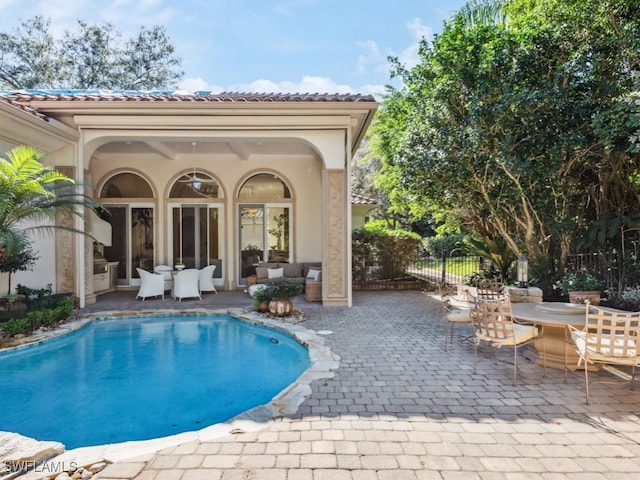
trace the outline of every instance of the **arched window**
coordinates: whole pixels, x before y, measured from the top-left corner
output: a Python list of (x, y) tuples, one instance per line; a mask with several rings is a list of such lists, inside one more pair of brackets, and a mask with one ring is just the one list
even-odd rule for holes
[(285, 182), (277, 175), (265, 173), (261, 173), (253, 176), (246, 180), (240, 189), (238, 197), (239, 201), (259, 201), (263, 202), (280, 201), (287, 199), (291, 199), (291, 193)]
[(105, 182), (100, 195), (101, 198), (154, 198), (153, 192), (151, 187), (145, 179), (139, 175), (134, 173), (120, 173), (115, 175)]
[(201, 172), (194, 172), (182, 175), (173, 185), (169, 194), (169, 198), (195, 198), (199, 199), (206, 198), (222, 198), (222, 192), (216, 179), (205, 173)]
[(269, 173), (261, 173), (252, 176), (243, 183), (238, 194), (238, 214), (240, 225), (239, 248), (239, 260), (240, 266), (239, 277), (241, 282), (245, 282), (247, 277), (256, 274), (256, 267), (262, 262), (275, 262), (284, 263), (292, 261), (292, 198), (291, 191), (287, 185), (279, 176)]
[(215, 264), (217, 268), (214, 274), (215, 278), (222, 278), (222, 223), (221, 218), (222, 206), (221, 202), (211, 202), (206, 200), (224, 198), (223, 191), (217, 180), (210, 175), (195, 169), (191, 172), (184, 174), (173, 183), (169, 192), (169, 217), (170, 233), (168, 238), (169, 250), (174, 261), (181, 261), (189, 268), (202, 268), (208, 265)]
[(154, 236), (155, 228), (155, 203), (153, 190), (147, 180), (139, 174), (128, 172), (123, 172), (115, 175), (107, 180), (100, 191), (100, 198), (105, 200), (105, 205), (107, 212), (104, 218), (112, 227), (112, 245), (104, 247), (104, 257), (109, 261), (118, 262), (117, 271), (117, 285), (135, 285), (139, 278), (136, 268), (152, 271), (154, 266), (155, 248)]

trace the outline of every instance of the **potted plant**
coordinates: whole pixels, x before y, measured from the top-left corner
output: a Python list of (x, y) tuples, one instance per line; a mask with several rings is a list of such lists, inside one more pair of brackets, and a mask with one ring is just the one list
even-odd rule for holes
[(568, 294), (570, 302), (581, 304), (588, 300), (592, 305), (598, 305), (600, 301), (600, 297), (603, 286), (603, 284), (595, 275), (584, 270), (579, 270), (565, 275), (556, 283), (556, 287), (560, 289), (564, 294)]
[(178, 259), (178, 260), (174, 266), (175, 270), (180, 271), (184, 269), (185, 268), (185, 264), (183, 263), (182, 259)]
[(255, 288), (251, 294), (253, 298), (256, 311), (263, 313), (269, 311), (269, 302), (271, 301), (272, 297), (267, 285), (257, 285), (261, 288)]
[(303, 285), (283, 278), (278, 278), (270, 281), (266, 284), (265, 295), (268, 295), (271, 299), (269, 303), (269, 311), (276, 316), (288, 316), (292, 314), (293, 310), (293, 298), (296, 296), (301, 294), (303, 290)]

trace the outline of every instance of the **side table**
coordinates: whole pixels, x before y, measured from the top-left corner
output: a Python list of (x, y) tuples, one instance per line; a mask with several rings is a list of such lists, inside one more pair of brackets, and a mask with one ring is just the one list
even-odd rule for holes
[(322, 300), (322, 282), (320, 281), (306, 280), (305, 293), (305, 297), (306, 301), (311, 302), (317, 302)]
[(246, 278), (246, 289), (247, 289), (251, 286), (256, 284), (257, 282), (257, 276), (255, 275), (251, 275)]

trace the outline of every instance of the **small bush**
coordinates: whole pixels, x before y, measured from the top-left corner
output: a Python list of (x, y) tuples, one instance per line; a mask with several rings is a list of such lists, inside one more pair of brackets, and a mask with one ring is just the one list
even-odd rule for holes
[(14, 336), (18, 334), (22, 334), (27, 335), (33, 332), (30, 320), (27, 318), (15, 318), (7, 321), (2, 325), (2, 330), (6, 336)]
[(50, 289), (32, 290), (22, 286), (19, 295), (32, 299), (30, 303), (31, 307), (35, 305), (40, 308), (35, 309), (31, 308), (26, 312), (22, 318), (13, 318), (0, 325), (4, 336), (12, 336), (19, 334), (30, 335), (35, 331), (42, 327), (52, 327), (57, 323), (71, 317), (75, 306), (72, 299), (66, 296), (51, 295)]
[(464, 254), (464, 252), (462, 248), (465, 235), (463, 234), (450, 234), (448, 235), (440, 235), (433, 237), (427, 237), (423, 239), (422, 245), (427, 255), (432, 256), (441, 257), (444, 253), (448, 256), (460, 256)]

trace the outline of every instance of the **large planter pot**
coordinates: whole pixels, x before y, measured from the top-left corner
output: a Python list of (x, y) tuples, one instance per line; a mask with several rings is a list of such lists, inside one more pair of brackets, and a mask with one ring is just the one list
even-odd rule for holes
[(261, 313), (265, 313), (269, 311), (269, 301), (260, 301), (257, 305), (256, 310)]
[(595, 305), (599, 305), (600, 301), (600, 291), (569, 291), (569, 297), (570, 303), (579, 304), (584, 304), (588, 300), (590, 304)]
[(271, 300), (269, 303), (269, 311), (273, 314), (277, 316), (290, 316), (293, 311), (293, 304), (292, 300), (283, 300)]

